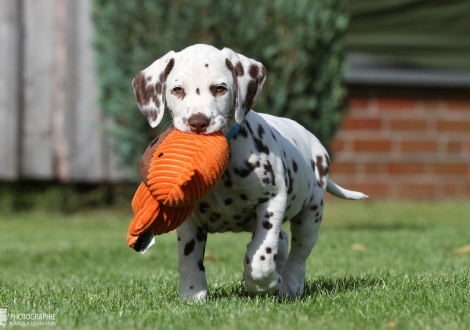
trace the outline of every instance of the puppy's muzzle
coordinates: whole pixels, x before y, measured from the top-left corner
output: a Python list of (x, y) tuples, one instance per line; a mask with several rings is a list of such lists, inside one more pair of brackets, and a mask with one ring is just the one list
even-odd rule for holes
[(204, 115), (200, 113), (191, 116), (188, 120), (188, 122), (191, 132), (198, 134), (204, 133), (209, 125), (210, 124), (210, 120)]

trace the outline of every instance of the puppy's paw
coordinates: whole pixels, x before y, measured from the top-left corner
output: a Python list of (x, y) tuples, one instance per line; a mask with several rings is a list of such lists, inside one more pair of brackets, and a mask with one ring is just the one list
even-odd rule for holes
[(195, 288), (195, 286), (191, 285), (187, 288), (183, 289), (180, 288), (179, 293), (179, 300), (182, 301), (190, 303), (205, 303), (207, 299), (207, 289), (200, 288), (200, 289)]
[(282, 279), (280, 275), (276, 273), (272, 276), (268, 278), (264, 278), (255, 280), (250, 278), (245, 278), (245, 288), (248, 293), (258, 295), (263, 295), (272, 293), (278, 291), (281, 287), (282, 283)]
[(279, 292), (279, 296), (282, 297), (291, 298), (291, 299), (296, 297), (302, 294), (304, 289), (304, 279), (297, 278), (294, 276), (286, 276), (280, 288)]

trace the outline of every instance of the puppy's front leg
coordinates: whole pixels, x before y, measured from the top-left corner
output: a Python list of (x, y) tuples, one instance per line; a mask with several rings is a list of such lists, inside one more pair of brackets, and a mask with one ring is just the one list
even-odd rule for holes
[(197, 226), (190, 216), (177, 230), (178, 241), (179, 273), (180, 277), (179, 290), (179, 296), (180, 300), (192, 302), (193, 301), (198, 301), (202, 302), (206, 301), (207, 291), (207, 283), (204, 264), (203, 265), (205, 247), (207, 236), (206, 230)]
[(244, 272), (243, 276), (246, 290), (250, 293), (257, 294), (264, 294), (273, 292), (281, 288), (282, 280), (276, 268), (276, 261), (279, 244), (279, 239), (286, 201), (285, 196), (277, 196), (272, 199), (262, 204), (258, 205), (257, 212), (257, 225), (256, 230), (253, 235), (252, 241), (248, 244), (244, 262)]

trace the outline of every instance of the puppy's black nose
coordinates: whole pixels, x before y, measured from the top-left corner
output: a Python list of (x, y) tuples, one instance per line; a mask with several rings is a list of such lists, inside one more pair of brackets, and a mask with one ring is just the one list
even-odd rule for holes
[(188, 120), (188, 123), (192, 132), (199, 134), (205, 132), (210, 122), (210, 120), (204, 115), (200, 113), (192, 115)]

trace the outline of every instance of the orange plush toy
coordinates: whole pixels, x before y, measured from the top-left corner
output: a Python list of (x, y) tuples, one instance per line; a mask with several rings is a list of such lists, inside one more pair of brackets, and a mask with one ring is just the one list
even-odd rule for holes
[(138, 188), (131, 203), (134, 217), (129, 227), (127, 238), (129, 246), (137, 252), (146, 249), (154, 235), (160, 235), (173, 230), (180, 226), (193, 210), (197, 201), (211, 191), (221, 178), (228, 163), (229, 155), (229, 149), (226, 137), (220, 132), (208, 135), (190, 134), (173, 129), (169, 129), (163, 133), (152, 142), (143, 155), (140, 165), (140, 173), (143, 181)]

